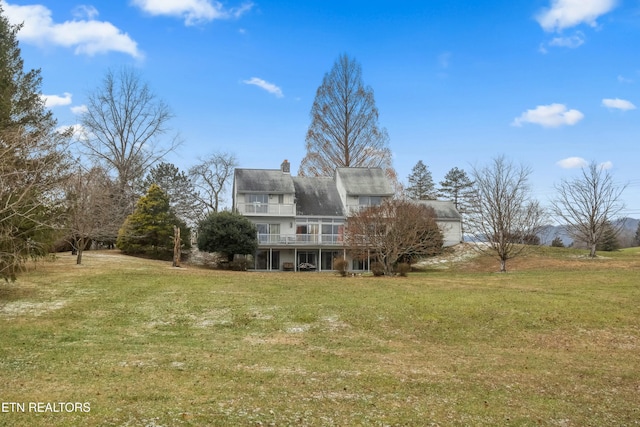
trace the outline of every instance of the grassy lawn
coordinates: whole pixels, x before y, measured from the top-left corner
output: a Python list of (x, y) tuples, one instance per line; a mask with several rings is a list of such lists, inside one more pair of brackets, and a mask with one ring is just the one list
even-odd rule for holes
[[(85, 252), (84, 266), (76, 266), (71, 255), (59, 255), (56, 261), (36, 264), (14, 284), (0, 285), (0, 425), (17, 426), (202, 426), (356, 426), (493, 426), (497, 425), (592, 426), (640, 426), (640, 252), (637, 248), (614, 253), (595, 260), (583, 259), (583, 252), (546, 248), (542, 253), (508, 263), (511, 273), (497, 274), (497, 262), (479, 258), (403, 278), (341, 277), (323, 273), (240, 273), (205, 270), (194, 267), (175, 269), (168, 263), (124, 257), (115, 252)], [(67, 413), (69, 401), (87, 404)], [(25, 412), (13, 405), (22, 402)]]

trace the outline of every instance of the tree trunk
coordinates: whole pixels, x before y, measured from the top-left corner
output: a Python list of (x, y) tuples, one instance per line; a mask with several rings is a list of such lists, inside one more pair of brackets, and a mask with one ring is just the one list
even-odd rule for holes
[(76, 249), (77, 255), (76, 263), (77, 265), (81, 265), (82, 261), (82, 257), (85, 243), (85, 239), (82, 237), (76, 240), (77, 245)]
[(500, 272), (506, 272), (506, 261), (505, 259), (501, 259), (500, 262)]
[(180, 267), (181, 259), (181, 247), (180, 228), (176, 226), (174, 226), (174, 247), (173, 262), (172, 266), (175, 267)]
[(596, 256), (596, 243), (593, 243), (590, 248), (590, 252), (589, 256), (592, 258), (595, 258)]

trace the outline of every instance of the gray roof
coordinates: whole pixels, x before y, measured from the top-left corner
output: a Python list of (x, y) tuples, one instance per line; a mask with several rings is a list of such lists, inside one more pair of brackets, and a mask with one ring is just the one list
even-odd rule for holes
[(416, 203), (431, 207), (435, 210), (436, 218), (439, 220), (461, 220), (461, 216), (457, 209), (452, 201), (434, 200), (420, 200)]
[(279, 169), (275, 170), (265, 169), (235, 169), (235, 184), (238, 193), (262, 193), (281, 194), (294, 193), (294, 187), (291, 175), (283, 172)]
[(319, 177), (293, 177), (296, 194), (297, 215), (332, 216), (343, 216), (343, 210), (342, 203), (333, 178)]
[(346, 190), (348, 195), (363, 195), (386, 196), (390, 196), (394, 193), (384, 171), (380, 168), (339, 168), (335, 171), (340, 177)]

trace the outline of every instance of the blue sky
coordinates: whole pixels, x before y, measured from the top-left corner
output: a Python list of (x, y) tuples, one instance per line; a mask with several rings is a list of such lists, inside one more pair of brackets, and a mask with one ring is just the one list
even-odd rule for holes
[(291, 162), (294, 173), (305, 154), (305, 135), (310, 122), (309, 112), (318, 86), (338, 56), (344, 52), (362, 64), (364, 82), (374, 89), (380, 124), (388, 130), (394, 166), (403, 182), (419, 159), (428, 165), (437, 184), (453, 166), (469, 170), (501, 154), (531, 167), (534, 193), (544, 204), (553, 196), (553, 184), (580, 173), (579, 167), (592, 160), (607, 166), (617, 182), (629, 184), (624, 196), (628, 215), (640, 218), (640, 0), (494, 0), (368, 1), (264, 0), (215, 2), (210, 0), (88, 0), (0, 1), (9, 20), (26, 24), (19, 35), (26, 67), (42, 69), (43, 93), (62, 126), (76, 124), (88, 93), (97, 87), (108, 68), (135, 66), (154, 92), (168, 103), (176, 117), (170, 123), (185, 142), (168, 160), (185, 170), (213, 151), (234, 152), (243, 168), (278, 168), (284, 158)]

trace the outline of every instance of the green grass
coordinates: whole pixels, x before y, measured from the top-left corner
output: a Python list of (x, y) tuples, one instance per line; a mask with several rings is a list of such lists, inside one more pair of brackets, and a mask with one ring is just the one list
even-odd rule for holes
[(0, 402), (70, 402), (89, 402), (90, 412), (0, 413), (0, 425), (189, 426), (213, 425), (376, 426), (472, 425), (625, 426), (640, 425), (640, 252), (633, 248), (588, 261), (580, 251), (552, 249), (509, 263), (510, 273), (497, 275), (495, 261), (479, 258), (445, 269), (410, 274), (408, 278), (341, 277), (316, 273), (237, 273), (188, 268), (174, 269), (167, 263), (123, 257), (114, 252), (86, 252), (84, 266), (74, 266), (72, 257), (63, 254), (57, 261), (38, 264), (15, 284), (0, 284)]

